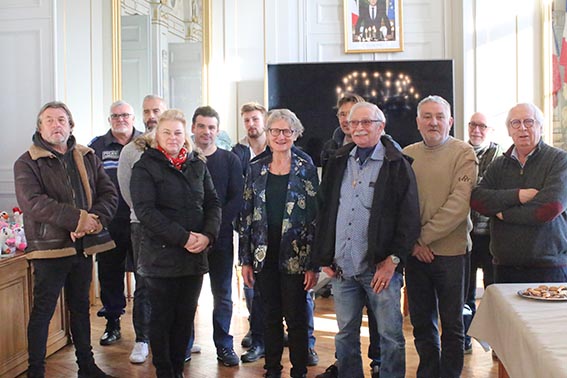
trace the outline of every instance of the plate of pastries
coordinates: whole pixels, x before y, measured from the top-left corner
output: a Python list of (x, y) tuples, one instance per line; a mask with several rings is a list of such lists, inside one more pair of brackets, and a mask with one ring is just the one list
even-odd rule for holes
[(525, 298), (537, 300), (550, 301), (567, 301), (567, 284), (558, 284), (553, 286), (549, 285), (540, 285), (536, 287), (529, 287), (526, 289), (518, 291), (518, 295)]

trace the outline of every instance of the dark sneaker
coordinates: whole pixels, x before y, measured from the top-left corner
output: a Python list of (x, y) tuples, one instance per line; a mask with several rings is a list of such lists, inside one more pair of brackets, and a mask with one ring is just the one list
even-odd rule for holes
[(221, 349), (217, 349), (217, 360), (221, 362), (222, 362), (223, 365), (228, 367), (235, 366), (239, 365), (239, 358), (234, 351), (233, 348), (219, 348)]
[(331, 365), (322, 373), (316, 376), (315, 378), (338, 378), (338, 368), (334, 364), (332, 365)]
[(93, 364), (86, 367), (83, 367), (79, 368), (78, 374), (78, 378), (103, 378), (110, 377), (110, 376), (103, 372), (97, 365)]
[(317, 353), (313, 348), (309, 348), (308, 351), (307, 367), (308, 366), (315, 366), (318, 364), (319, 360), (318, 354)]
[(271, 371), (267, 371), (264, 375), (263, 377), (268, 378), (281, 378), (282, 376), (281, 371), (275, 370)]
[(105, 330), (103, 334), (100, 339), (100, 345), (106, 346), (111, 345), (117, 342), (121, 338), (120, 325), (120, 319), (108, 319)]
[(249, 350), (244, 353), (241, 357), (242, 362), (253, 362), (265, 356), (265, 350), (263, 346), (257, 345), (253, 345)]
[(245, 336), (243, 338), (241, 342), (241, 346), (245, 348), (250, 348), (252, 345), (252, 337), (251, 330), (249, 330)]

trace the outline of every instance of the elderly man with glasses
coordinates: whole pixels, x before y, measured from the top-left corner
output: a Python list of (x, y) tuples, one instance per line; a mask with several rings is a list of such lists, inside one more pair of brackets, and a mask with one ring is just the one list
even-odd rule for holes
[(386, 121), (383, 113), (376, 105), (366, 102), (359, 102), (352, 107), (349, 114), (349, 126), (353, 142), (341, 147), (329, 159), (319, 192), (319, 210), (313, 260), (332, 278), (336, 316), (339, 330), (335, 337), (335, 344), (339, 378), (364, 378), (360, 346), (360, 329), (364, 304), (373, 308), (380, 336), (382, 362), (378, 376), (385, 378), (405, 377), (405, 342), (402, 329), (403, 322), (400, 307), (400, 290), (403, 284), (403, 266), (419, 234), (420, 226), (416, 180), (408, 158), (404, 156), (393, 141), (383, 133)]
[(99, 340), (101, 345), (112, 345), (121, 338), (120, 325), (120, 316), (124, 314), (126, 303), (124, 292), (124, 285), (125, 265), (127, 253), (132, 253), (132, 247), (130, 235), (130, 209), (120, 192), (117, 174), (118, 163), (122, 148), (142, 133), (134, 128), (134, 122), (135, 118), (132, 106), (124, 101), (116, 101), (110, 107), (110, 114), (108, 118), (110, 129), (106, 134), (94, 138), (89, 145), (102, 161), (105, 172), (109, 175), (119, 194), (119, 201), (117, 213), (107, 228), (116, 244), (116, 248), (108, 254), (97, 255), (99, 281), (103, 308), (96, 313), (100, 317), (105, 317), (107, 321), (105, 331)]
[(529, 103), (521, 103), (510, 109), (506, 121), (508, 132), (514, 143), (504, 155), (496, 159), (487, 169), (481, 182), (473, 192), (471, 200), (471, 208), (490, 218), (491, 252), (493, 256), (495, 283), (567, 282), (567, 153), (545, 143), (542, 139), (544, 118), (540, 109)]

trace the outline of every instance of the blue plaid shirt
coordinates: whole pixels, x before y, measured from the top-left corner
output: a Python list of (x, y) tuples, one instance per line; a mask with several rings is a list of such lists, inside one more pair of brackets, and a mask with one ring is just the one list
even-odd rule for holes
[(370, 156), (361, 166), (356, 157), (357, 146), (351, 150), (346, 170), (342, 181), (336, 225), (335, 252), (335, 262), (342, 270), (343, 276), (350, 277), (367, 272), (371, 269), (367, 259), (368, 241), (368, 228), (375, 184), (385, 156), (385, 147), (379, 142)]

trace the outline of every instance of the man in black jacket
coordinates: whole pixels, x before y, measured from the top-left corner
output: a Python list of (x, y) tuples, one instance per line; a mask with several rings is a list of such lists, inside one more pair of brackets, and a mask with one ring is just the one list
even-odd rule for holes
[(403, 284), (402, 263), (410, 253), (420, 230), (416, 180), (409, 162), (391, 139), (383, 135), (386, 121), (383, 112), (374, 104), (364, 102), (353, 105), (349, 117), (349, 126), (354, 143), (340, 148), (330, 160), (319, 191), (319, 213), (313, 259), (332, 280), (339, 333), (335, 337), (335, 344), (338, 361), (338, 378), (363, 377), (361, 352), (352, 346), (360, 343), (360, 321), (364, 304), (371, 306), (375, 315), (381, 339), (381, 370), (386, 376), (403, 378), (405, 374), (405, 342), (402, 329), (402, 317), (400, 307), (400, 290)]

